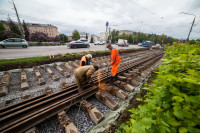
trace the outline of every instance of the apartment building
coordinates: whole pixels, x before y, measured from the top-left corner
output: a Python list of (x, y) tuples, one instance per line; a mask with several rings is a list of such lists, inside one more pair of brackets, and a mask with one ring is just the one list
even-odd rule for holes
[[(37, 31), (37, 32), (41, 32), (45, 33), (50, 37), (54, 37), (58, 35), (59, 35), (58, 30), (58, 28), (57, 27), (50, 24), (42, 24), (30, 23), (26, 23), (26, 24), (28, 28), (30, 33), (33, 33)], [(8, 22), (6, 21), (1, 21), (7, 30), (10, 30), (8, 24)], [(18, 25), (19, 27), (18, 23), (14, 22)]]
[(122, 35), (124, 33), (128, 35), (131, 34), (133, 34), (133, 31), (127, 30), (119, 30), (119, 35)]

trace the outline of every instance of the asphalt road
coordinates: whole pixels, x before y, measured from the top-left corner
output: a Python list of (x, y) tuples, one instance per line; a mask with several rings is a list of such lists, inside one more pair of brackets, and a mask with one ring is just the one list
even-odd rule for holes
[[(0, 59), (9, 59), (20, 58), (31, 57), (42, 56), (46, 56), (50, 54), (53, 55), (53, 54), (64, 53), (70, 52), (71, 53), (87, 51), (96, 51), (105, 50), (105, 45), (98, 45), (90, 44), (90, 48), (81, 48), (71, 49), (66, 46), (43, 46), (24, 48), (10, 48), (0, 49)], [(135, 45), (129, 45), (129, 47), (120, 47), (116, 45), (112, 45), (116, 48), (119, 49), (127, 49), (138, 48), (142, 48), (142, 47)]]

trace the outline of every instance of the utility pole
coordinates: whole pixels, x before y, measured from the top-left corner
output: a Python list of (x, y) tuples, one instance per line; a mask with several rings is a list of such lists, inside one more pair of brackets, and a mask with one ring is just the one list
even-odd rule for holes
[(187, 39), (187, 41), (189, 41), (189, 37), (193, 27), (195, 20), (195, 16), (194, 18), (190, 29)]
[[(106, 36), (105, 40), (106, 42), (104, 43), (107, 44), (107, 31), (109, 24), (109, 22), (106, 22), (106, 34), (105, 32)], [(105, 46), (105, 52), (106, 50), (106, 45)]]
[(194, 17), (190, 30), (188, 36), (186, 40), (186, 44), (188, 40), (189, 42), (189, 37), (193, 27), (195, 21), (196, 15), (188, 13), (182, 12), (178, 13), (181, 14), (193, 15)]
[(109, 25), (109, 35), (108, 42), (110, 40), (109, 44), (110, 42), (111, 44), (111, 40), (110, 29), (111, 29)]
[(18, 21), (18, 23), (20, 27), (21, 34), (23, 39), (25, 39), (25, 37), (22, 27), (19, 17), (16, 7), (13, 0), (12, 1), (12, 3), (14, 7), (14, 11), (15, 10)]

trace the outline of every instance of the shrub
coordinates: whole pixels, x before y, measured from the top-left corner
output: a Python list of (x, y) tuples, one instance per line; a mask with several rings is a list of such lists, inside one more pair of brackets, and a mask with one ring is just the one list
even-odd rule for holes
[(157, 78), (155, 79), (149, 87), (143, 88), (148, 91), (145, 97), (144, 104), (130, 110), (131, 114), (131, 118), (123, 128), (119, 132), (138, 133), (165, 133), (170, 132), (174, 133), (178, 132), (183, 133), (187, 132), (194, 133), (200, 132), (199, 126), (200, 120), (200, 48), (198, 45), (194, 45), (180, 44), (181, 45), (176, 45), (166, 48), (165, 58), (161, 61), (163, 61), (162, 65), (159, 66)]

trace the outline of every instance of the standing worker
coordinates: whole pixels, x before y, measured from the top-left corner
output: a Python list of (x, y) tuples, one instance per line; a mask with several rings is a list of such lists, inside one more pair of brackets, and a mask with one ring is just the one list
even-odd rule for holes
[(90, 62), (92, 58), (92, 55), (91, 54), (87, 54), (87, 55), (82, 57), (80, 63), (80, 68), (81, 66), (90, 65)]
[(121, 61), (119, 53), (117, 49), (112, 47), (112, 45), (111, 44), (107, 44), (106, 48), (107, 47), (110, 51), (111, 49), (110, 59), (111, 61), (109, 65), (113, 66), (112, 67), (111, 72), (111, 78), (110, 76), (111, 80), (114, 80), (117, 73), (119, 64)]
[(91, 77), (94, 72), (98, 70), (99, 67), (97, 66), (89, 65), (85, 65), (87, 66), (78, 67), (74, 72), (75, 80), (77, 84), (79, 92), (81, 92), (83, 88), (83, 86), (90, 82), (91, 82)]

